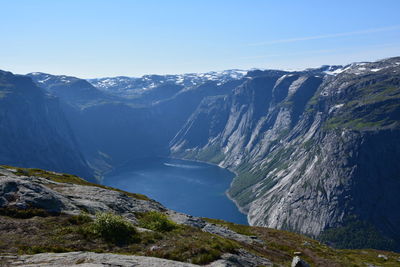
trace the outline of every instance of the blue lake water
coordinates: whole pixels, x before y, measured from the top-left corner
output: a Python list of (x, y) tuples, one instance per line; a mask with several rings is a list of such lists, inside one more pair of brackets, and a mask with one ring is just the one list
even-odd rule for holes
[(191, 161), (172, 159), (162, 159), (158, 158), (130, 162), (110, 173), (104, 177), (103, 184), (131, 192), (144, 194), (153, 199), (161, 203), (168, 208), (181, 212), (196, 216), (221, 219), (241, 224), (247, 224), (246, 216), (240, 212), (232, 201), (228, 199), (225, 193), (229, 186), (234, 176), (234, 174), (227, 170), (213, 165)]

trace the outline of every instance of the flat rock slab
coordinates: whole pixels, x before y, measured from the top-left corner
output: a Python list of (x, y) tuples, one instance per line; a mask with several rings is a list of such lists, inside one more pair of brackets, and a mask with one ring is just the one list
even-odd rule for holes
[(224, 226), (219, 225), (207, 222), (200, 218), (181, 213), (175, 211), (169, 210), (168, 215), (170, 219), (179, 224), (182, 224), (202, 229), (202, 231), (214, 234), (230, 239), (249, 244), (256, 242), (261, 244), (265, 243), (256, 237), (252, 237), (245, 235), (240, 234), (233, 231)]
[(198, 266), (191, 264), (174, 261), (151, 257), (137, 256), (131, 256), (114, 254), (104, 253), (82, 252), (72, 252), (68, 253), (46, 253), (31, 255), (23, 255), (12, 258), (3, 257), (0, 262), (7, 264), (10, 266), (27, 266), (31, 267), (48, 266), (58, 267), (65, 266), (93, 267), (96, 266), (118, 266), (122, 267), (129, 266), (144, 266), (142, 267), (153, 266), (167, 267), (171, 266), (184, 267)]
[(161, 211), (165, 211), (167, 209), (157, 202), (138, 199), (130, 197), (123, 193), (94, 186), (88, 186), (65, 183), (60, 183), (34, 176), (28, 177), (15, 175), (11, 172), (6, 172), (3, 168), (0, 172), (3, 176), (0, 176), (0, 208), (15, 208), (24, 209), (28, 207), (43, 209), (49, 212), (62, 213), (74, 215), (86, 211), (93, 215), (97, 212), (111, 212), (119, 214), (134, 222), (135, 218), (133, 214), (136, 212)]
[[(193, 267), (198, 265), (187, 263), (151, 257), (128, 255), (123, 255), (107, 253), (81, 252), (71, 252), (67, 253), (44, 253), (32, 255), (8, 255), (0, 256), (0, 266), (16, 266), (37, 267), (45, 266), (60, 267), (64, 266), (95, 267), (105, 266), (112, 267), (130, 267), (134, 266), (147, 267), (151, 267), (155, 266), (160, 267)], [(221, 259), (205, 266), (212, 267), (240, 267), (263, 266), (272, 266), (271, 262), (265, 259), (253, 255), (244, 251), (240, 251), (239, 255), (228, 254), (224, 254)]]

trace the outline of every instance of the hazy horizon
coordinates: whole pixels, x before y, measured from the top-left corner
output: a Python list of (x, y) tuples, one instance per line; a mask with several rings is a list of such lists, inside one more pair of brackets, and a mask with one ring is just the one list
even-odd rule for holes
[(2, 6), (3, 14), (0, 20), (3, 26), (1, 31), (4, 42), (0, 44), (1, 69), (20, 74), (39, 72), (88, 78), (112, 77), (119, 76), (138, 77), (148, 74), (168, 74), (199, 73), (232, 69), (273, 69), (296, 70), (318, 67), (322, 65), (344, 65), (352, 62), (376, 60), (400, 55), (400, 21), (397, 13), (400, 8), (400, 2), (392, 0), (374, 1), (337, 1), (330, 3), (311, 0), (305, 3), (290, 1), (220, 1), (216, 2), (206, 1), (197, 2), (179, 1), (131, 1), (123, 0), (111, 1), (58, 1), (42, 0), (34, 1), (23, 0), (19, 1), (6, 1)]
[[(395, 55), (387, 57), (370, 60), (361, 60), (348, 62), (341, 64), (325, 64), (313, 66), (309, 66), (302, 68), (303, 67), (297, 68), (252, 68), (247, 69), (233, 68), (229, 69), (213, 70), (198, 72), (191, 72), (169, 73), (145, 73), (141, 75), (119, 75), (109, 76), (87, 77), (83, 77), (74, 75), (70, 75), (63, 73), (57, 73), (45, 72), (35, 71), (24, 73), (13, 73), (19, 75), (25, 75), (33, 73), (41, 73), (53, 75), (62, 75), (74, 77), (84, 79), (95, 79), (112, 78), (119, 77), (138, 78), (149, 75), (161, 75), (159, 76), (168, 75), (174, 75), (193, 74), (197, 74), (213, 72), (220, 72), (234, 70), (240, 71), (263, 70), (271, 70), (294, 71), (301, 71), (307, 69), (312, 69), (321, 67), (325, 65), (333, 66), (334, 65), (340, 65), (344, 66), (352, 63), (363, 62), (374, 62), (385, 59), (395, 57), (400, 57), (400, 53), (399, 55)], [(5, 71), (9, 71), (10, 70), (1, 69)]]

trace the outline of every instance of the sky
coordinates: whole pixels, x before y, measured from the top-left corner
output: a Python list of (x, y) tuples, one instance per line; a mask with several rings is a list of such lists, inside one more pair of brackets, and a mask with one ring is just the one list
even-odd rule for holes
[(337, 0), (333, 1), (293, 0), (123, 0), (0, 0), (0, 69), (20, 74), (39, 72), (70, 75), (85, 78), (124, 76), (140, 76), (146, 74), (171, 74), (214, 71), (229, 69), (249, 69), (253, 68), (294, 70), (336, 64), (345, 64), (357, 61), (370, 61), (400, 55), (400, 0)]

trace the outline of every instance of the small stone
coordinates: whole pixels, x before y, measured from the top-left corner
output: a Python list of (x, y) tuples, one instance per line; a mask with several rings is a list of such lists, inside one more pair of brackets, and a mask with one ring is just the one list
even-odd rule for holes
[(150, 247), (150, 251), (153, 251), (161, 249), (159, 248), (161, 247), (155, 245)]
[(299, 257), (300, 256), (295, 256), (292, 261), (291, 266), (292, 267), (310, 267), (310, 265)]
[(379, 253), (378, 258), (380, 258), (386, 261), (387, 259), (388, 261), (388, 257), (386, 255), (380, 254)]
[(27, 204), (25, 203), (24, 203), (19, 202), (14, 205), (19, 209), (23, 209), (24, 210), (28, 208)]

